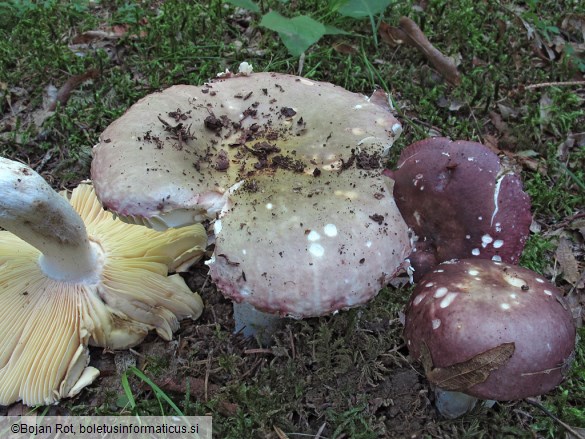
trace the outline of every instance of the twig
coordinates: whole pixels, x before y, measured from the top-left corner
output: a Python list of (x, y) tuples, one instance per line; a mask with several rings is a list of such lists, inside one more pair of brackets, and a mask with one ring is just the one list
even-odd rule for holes
[(585, 436), (581, 433), (562, 421), (554, 415), (539, 402), (532, 398), (525, 398), (526, 402), (538, 408), (542, 411), (548, 416), (558, 423), (564, 428), (578, 439), (585, 439)]
[(208, 358), (207, 358), (205, 375), (204, 382), (204, 401), (207, 402), (209, 401), (208, 388), (209, 390), (209, 383), (210, 369), (212, 358), (212, 354), (213, 350), (208, 353)]
[(566, 81), (564, 82), (548, 82), (528, 85), (524, 88), (527, 89), (534, 89), (555, 86), (573, 86), (578, 85), (585, 86), (585, 81)]
[(272, 354), (272, 350), (271, 349), (261, 348), (257, 348), (255, 349), (250, 349), (244, 350), (244, 354), (250, 355), (251, 354), (264, 354), (264, 353), (268, 354)]
[(319, 429), (316, 434), (314, 439), (320, 439), (321, 437), (321, 435), (326, 426), (326, 424), (328, 423), (324, 422)]

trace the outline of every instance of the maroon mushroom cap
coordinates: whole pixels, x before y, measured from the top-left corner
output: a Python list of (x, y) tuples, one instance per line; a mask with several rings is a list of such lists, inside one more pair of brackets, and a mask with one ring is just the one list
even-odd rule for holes
[(404, 335), (412, 358), (423, 361), (429, 381), (440, 388), (468, 394), (482, 399), (513, 400), (541, 394), (551, 390), (562, 381), (568, 369), (575, 347), (576, 330), (571, 315), (558, 289), (538, 274), (523, 268), (489, 260), (469, 259), (443, 263), (422, 279), (415, 289), (406, 309), (406, 323)]
[(516, 264), (524, 247), (529, 231), (531, 219), (529, 196), (523, 191), (520, 178), (500, 165), (499, 157), (481, 143), (466, 141), (452, 141), (446, 138), (431, 138), (414, 143), (405, 149), (400, 156), (397, 170), (386, 173), (395, 180), (394, 195), (397, 204), (407, 224), (412, 228), (418, 239), (416, 250), (410, 257), (417, 279), (438, 263), (455, 258), (480, 258)]

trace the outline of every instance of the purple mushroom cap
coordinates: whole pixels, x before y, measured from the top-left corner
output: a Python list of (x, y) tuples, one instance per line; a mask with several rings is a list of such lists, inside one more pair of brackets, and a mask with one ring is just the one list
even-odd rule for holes
[(414, 290), (406, 309), (406, 321), (404, 335), (411, 357), (424, 363), (427, 376), (433, 384), (443, 389), (460, 392), (483, 399), (512, 400), (538, 395), (551, 390), (563, 380), (574, 354), (576, 331), (571, 314), (559, 290), (540, 275), (524, 268), (483, 259), (469, 259), (443, 263), (423, 278)]
[(446, 138), (430, 138), (409, 145), (402, 153), (396, 170), (385, 173), (394, 179), (394, 197), (402, 215), (417, 237), (416, 251), (409, 257), (417, 280), (438, 263), (455, 258), (480, 258), (517, 264), (529, 233), (529, 227), (532, 220), (529, 197), (523, 190), (520, 178), (502, 166), (497, 155), (480, 143), (467, 141), (452, 141)]

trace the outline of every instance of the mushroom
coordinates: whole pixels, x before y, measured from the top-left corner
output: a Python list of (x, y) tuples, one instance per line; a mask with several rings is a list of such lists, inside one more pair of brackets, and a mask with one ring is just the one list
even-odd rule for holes
[(449, 418), (458, 417), (474, 406), (477, 398), (485, 400), (515, 400), (548, 392), (561, 382), (568, 370), (575, 351), (576, 331), (571, 314), (559, 290), (543, 277), (527, 269), (481, 258), (445, 262), (425, 276), (416, 287), (406, 308), (406, 319), (404, 335), (411, 357), (422, 362), (428, 379), (436, 388), (436, 405), (441, 414)]
[(92, 175), (98, 196), (104, 206), (125, 220), (160, 229), (207, 220), (214, 222), (215, 250), (209, 264), (211, 278), (222, 292), (236, 302), (235, 309), (237, 331), (244, 329), (244, 335), (255, 335), (255, 326), (262, 328), (284, 315), (299, 318), (327, 314), (364, 303), (394, 276), (411, 250), (408, 230), (393, 200), (391, 183), (381, 175), (381, 161), (402, 128), (389, 110), (387, 96), (380, 90), (368, 98), (334, 85), (278, 73), (250, 73), (222, 76), (200, 87), (180, 85), (146, 96), (106, 129), (94, 149)]
[(523, 190), (520, 178), (505, 166), (501, 165), (497, 155), (480, 143), (467, 141), (452, 141), (446, 138), (430, 138), (412, 144), (402, 151), (396, 171), (386, 171), (386, 175), (394, 178), (394, 198), (406, 222), (414, 231), (417, 240), (413, 254), (409, 256), (417, 280), (439, 263), (451, 259), (481, 258), (513, 264), (517, 264), (529, 233), (531, 219), (529, 196)]
[(70, 200), (54, 191), (42, 178), (28, 166), (0, 157), (0, 226), (7, 230), (0, 232), (0, 395), (0, 405), (7, 405), (20, 400), (26, 405), (52, 404), (64, 397), (74, 396), (84, 387), (92, 383), (99, 372), (89, 364), (88, 344), (116, 350), (137, 345), (152, 328), (166, 341), (178, 327), (178, 320), (189, 317), (195, 319), (202, 313), (202, 302), (198, 295), (192, 293), (178, 273), (167, 277), (168, 270), (182, 270), (203, 255), (207, 240), (204, 228), (200, 225), (161, 233), (115, 221), (109, 213), (103, 211), (90, 185), (83, 184), (73, 190)]

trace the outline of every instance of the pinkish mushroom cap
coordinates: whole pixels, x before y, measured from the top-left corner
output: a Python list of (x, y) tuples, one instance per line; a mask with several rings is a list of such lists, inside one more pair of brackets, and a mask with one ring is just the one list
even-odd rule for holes
[(489, 260), (469, 259), (443, 263), (423, 278), (415, 289), (407, 306), (404, 336), (411, 356), (422, 361), (429, 381), (437, 387), (474, 396), (482, 399), (515, 400), (548, 392), (560, 383), (568, 370), (575, 348), (576, 330), (570, 313), (559, 290), (541, 276), (527, 269)]
[(393, 200), (391, 184), (381, 176), (381, 160), (401, 131), (401, 126), (391, 113), (384, 92), (375, 92), (371, 99), (334, 85), (278, 73), (255, 73), (215, 79), (202, 87), (182, 85), (143, 98), (106, 129), (94, 151), (92, 175), (97, 194), (104, 206), (126, 220), (157, 228), (176, 227), (207, 219), (215, 221), (216, 246), (214, 256), (209, 263), (212, 279), (224, 293), (238, 302), (247, 301), (260, 310), (299, 317), (322, 315), (366, 302), (394, 275), (411, 249), (407, 228)]
[(394, 195), (397, 204), (405, 220), (417, 237), (416, 251), (409, 257), (415, 270), (415, 274), (418, 279), (438, 263), (455, 258), (481, 258), (517, 264), (529, 233), (531, 218), (529, 196), (523, 191), (520, 177), (501, 166), (498, 156), (480, 143), (467, 141), (452, 141), (446, 138), (431, 138), (414, 143), (402, 151), (396, 171), (386, 171), (395, 180)]

